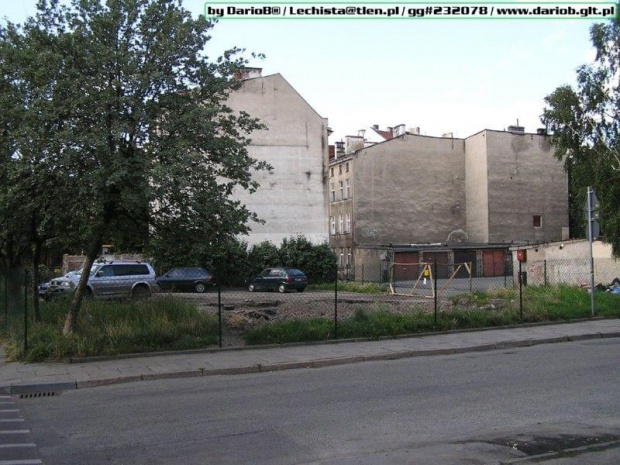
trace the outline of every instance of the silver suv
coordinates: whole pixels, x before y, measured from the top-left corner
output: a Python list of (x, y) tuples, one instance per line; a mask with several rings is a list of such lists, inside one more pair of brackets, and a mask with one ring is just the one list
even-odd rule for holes
[[(92, 266), (86, 289), (86, 297), (115, 298), (146, 298), (159, 289), (156, 283), (154, 270), (150, 264), (136, 261), (98, 261)], [(73, 293), (78, 283), (79, 275), (76, 279), (58, 278), (51, 281), (48, 290), (50, 296)]]

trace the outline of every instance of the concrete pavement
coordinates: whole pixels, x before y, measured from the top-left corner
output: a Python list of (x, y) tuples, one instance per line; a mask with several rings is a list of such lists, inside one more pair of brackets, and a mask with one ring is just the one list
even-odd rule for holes
[(112, 359), (93, 359), (76, 363), (31, 363), (7, 362), (0, 347), (0, 395), (20, 394), (37, 396), (52, 395), (57, 391), (157, 379), (265, 372), (301, 368), (312, 368), (369, 361), (397, 359), (409, 357), (439, 355), (492, 350), (598, 338), (620, 337), (620, 319), (592, 319), (578, 322), (519, 326), (514, 327), (413, 336), (375, 341), (343, 341), (312, 344), (210, 350), (163, 354), (145, 354)]

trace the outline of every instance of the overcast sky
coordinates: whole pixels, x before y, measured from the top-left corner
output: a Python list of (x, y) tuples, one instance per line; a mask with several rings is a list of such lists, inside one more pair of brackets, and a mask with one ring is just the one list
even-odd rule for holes
[[(207, 54), (215, 59), (224, 50), (236, 46), (266, 54), (266, 60), (253, 60), (251, 65), (263, 68), (263, 75), (280, 73), (320, 115), (329, 119), (329, 125), (334, 131), (330, 144), (368, 125), (421, 127), (421, 134), (438, 136), (451, 131), (455, 137), (465, 137), (486, 128), (501, 130), (518, 122), (532, 133), (541, 125), (539, 117), (544, 107), (544, 97), (561, 84), (574, 84), (576, 67), (592, 61), (594, 56), (589, 39), (590, 20), (421, 20), (366, 20), (362, 21), (332, 20), (238, 20), (223, 19), (215, 26)], [(0, 15), (14, 22), (21, 22), (35, 11), (36, 0), (1, 1)], [(196, 16), (204, 12), (204, 0), (184, 0), (182, 4)]]

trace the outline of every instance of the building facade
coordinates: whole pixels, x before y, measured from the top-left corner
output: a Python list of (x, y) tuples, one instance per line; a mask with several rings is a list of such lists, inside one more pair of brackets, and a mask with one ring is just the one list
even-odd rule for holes
[(517, 243), (537, 243), (563, 239), (568, 236), (568, 182), (562, 164), (553, 157), (553, 151), (546, 136), (518, 131), (499, 131), (485, 130), (465, 139), (449, 137), (430, 137), (408, 132), (350, 153), (341, 150), (330, 160), (328, 184), (329, 190), (330, 245), (339, 258), (341, 273), (358, 278), (355, 269), (378, 259), (409, 262), (419, 260), (423, 256), (446, 264), (470, 261), (477, 276), (497, 276), (505, 272), (509, 245)]
[(231, 94), (226, 104), (236, 111), (243, 111), (260, 120), (268, 129), (253, 132), (248, 150), (252, 157), (270, 164), (273, 170), (254, 172), (253, 177), (261, 186), (252, 194), (240, 189), (235, 192), (235, 198), (239, 200), (260, 218), (265, 224), (250, 223), (250, 235), (241, 238), (251, 245), (267, 240), (277, 245), (286, 237), (302, 235), (315, 244), (328, 242), (326, 179), (328, 154), (327, 119), (320, 116), (280, 74), (262, 76), (259, 68), (244, 70), (239, 78), (244, 80), (241, 89)]

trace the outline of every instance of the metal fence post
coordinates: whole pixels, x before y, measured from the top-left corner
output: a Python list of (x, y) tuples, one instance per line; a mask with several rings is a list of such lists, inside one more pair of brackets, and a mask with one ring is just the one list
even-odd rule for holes
[(522, 270), (522, 263), (523, 262), (519, 261), (519, 280), (518, 278), (519, 284), (519, 292), (520, 312), (520, 318), (522, 321), (523, 317), (523, 309), (522, 288), (522, 277), (523, 279)]
[(218, 276), (217, 284), (218, 300), (218, 320), (219, 342), (219, 347), (222, 348), (223, 344), (223, 338), (222, 333), (223, 335), (222, 326), (222, 315), (221, 292), (221, 286), (220, 277)]
[(437, 262), (435, 261), (433, 265), (433, 270), (434, 302), (434, 321), (435, 327), (437, 324), (437, 302), (438, 298), (437, 291)]
[(334, 338), (338, 340), (338, 273), (336, 269), (335, 277), (334, 298), (335, 296), (334, 303)]
[(28, 348), (28, 282), (28, 272), (26, 268), (24, 271), (24, 355), (27, 354)]
[(8, 271), (7, 273), (5, 269), (4, 280), (4, 292), (5, 324), (5, 331), (8, 335), (9, 324), (8, 319)]

